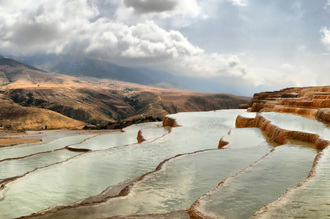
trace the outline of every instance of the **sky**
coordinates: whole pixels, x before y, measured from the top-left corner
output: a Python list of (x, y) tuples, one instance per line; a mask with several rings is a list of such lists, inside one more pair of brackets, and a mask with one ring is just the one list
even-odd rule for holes
[(25, 56), (45, 54), (69, 54), (75, 56), (85, 56), (104, 60), (120, 65), (134, 67), (145, 67), (168, 72), (174, 75), (194, 77), (198, 79), (211, 81), (225, 92), (243, 95), (251, 95), (255, 92), (280, 89), (288, 87), (326, 85), (330, 85), (330, 0), (178, 0), (23, 0), (0, 0), (0, 54), (4, 55)]

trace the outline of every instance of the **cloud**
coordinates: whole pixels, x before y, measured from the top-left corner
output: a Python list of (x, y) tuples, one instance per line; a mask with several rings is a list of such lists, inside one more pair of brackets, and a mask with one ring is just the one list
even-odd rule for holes
[(112, 0), (117, 2), (117, 8), (115, 14), (115, 20), (122, 22), (129, 25), (134, 25), (138, 23), (143, 22), (147, 20), (152, 20), (159, 25), (168, 27), (173, 28), (184, 27), (189, 25), (195, 19), (200, 19), (204, 16), (201, 13), (201, 7), (197, 0), (162, 0), (164, 1), (156, 0)]
[(94, 6), (88, 3), (88, 0), (68, 0), (70, 1), (61, 0), (54, 2), (50, 0), (41, 1), (36, 5), (34, 1), (28, 0), (22, 3), (21, 8), (18, 7), (18, 0), (14, 1), (5, 8), (1, 8), (0, 12), (3, 22), (0, 31), (2, 33), (0, 40), (0, 44), (4, 49), (11, 50), (14, 52), (22, 52), (31, 53), (45, 51), (52, 51), (58, 46), (72, 40), (81, 34), (90, 24), (89, 19), (95, 17), (98, 13)]
[(136, 13), (141, 14), (147, 13), (158, 12), (170, 11), (174, 9), (175, 9), (176, 6), (178, 2), (174, 0), (163, 0), (159, 1), (155, 0), (124, 0), (124, 2), (125, 6), (130, 7), (132, 7)]
[[(273, 18), (279, 10), (271, 11), (268, 4), (262, 5), (261, 9), (257, 10), (256, 2), (245, 0), (136, 0), (59, 0), (55, 1), (47, 0), (18, 0), (0, 1), (0, 49), (3, 54), (22, 55), (49, 53), (79, 55), (83, 55), (110, 61), (116, 64), (131, 66), (142, 66), (167, 71), (174, 74), (198, 77), (216, 81), (236, 81), (252, 87), (265, 85), (280, 88), (287, 85), (307, 84), (317, 79), (308, 80), (308, 70), (322, 65), (317, 64), (298, 69), (299, 63), (291, 63), (289, 59), (293, 54), (287, 55), (288, 45), (292, 45), (295, 51), (306, 54), (311, 45), (306, 41), (294, 39), (290, 41), (289, 34), (285, 34), (288, 38), (283, 39), (278, 35), (272, 36), (285, 26), (282, 19), (263, 19), (259, 22), (259, 11), (272, 12), (268, 16)], [(321, 42), (330, 49), (330, 30), (326, 27), (321, 30), (322, 35)], [(213, 47), (208, 51), (196, 44), (203, 45), (209, 44)], [(196, 24), (206, 29), (190, 28), (191, 24)], [(247, 6), (249, 2), (249, 6), (239, 11), (233, 4), (240, 7)], [(281, 64), (283, 58), (283, 53), (287, 63)], [(305, 45), (299, 51), (296, 49), (301, 45)], [(236, 55), (244, 52), (246, 56)], [(276, 57), (276, 52), (280, 54), (280, 58)], [(259, 48), (261, 55), (256, 54)], [(298, 75), (304, 73), (304, 78)], [(282, 25), (268, 25), (273, 23)], [(284, 42), (276, 40), (281, 38)], [(250, 45), (253, 49), (245, 45)]]
[(329, 50), (330, 50), (330, 30), (328, 28), (324, 27), (320, 30), (321, 34), (322, 32), (321, 41), (325, 47)]
[(240, 6), (242, 7), (247, 6), (248, 2), (248, 0), (231, 0), (233, 5)]
[[(148, 20), (131, 25), (126, 24), (116, 19), (102, 16), (96, 2), (85, 0), (60, 0), (55, 3), (50, 0), (41, 1), (31, 7), (32, 1), (27, 0), (25, 6), (28, 10), (16, 10), (17, 2), (13, 2), (11, 9), (15, 11), (14, 15), (4, 12), (3, 16), (11, 16), (0, 28), (0, 48), (15, 53), (23, 53), (28, 54), (48, 52), (48, 53), (86, 55), (91, 57), (104, 59), (118, 63), (132, 65), (146, 64), (159, 69), (166, 68), (177, 74), (201, 77), (240, 77), (244, 75), (244, 68), (240, 63), (239, 58), (235, 56), (216, 54), (208, 54), (202, 49), (194, 45), (179, 31), (163, 29), (152, 20)], [(150, 4), (150, 8), (145, 8), (145, 12), (163, 11), (172, 10), (175, 14), (177, 9), (189, 3), (185, 0), (179, 1), (167, 1), (160, 3)], [(144, 5), (144, 1), (131, 2), (126, 0), (124, 4), (130, 4), (137, 8)]]

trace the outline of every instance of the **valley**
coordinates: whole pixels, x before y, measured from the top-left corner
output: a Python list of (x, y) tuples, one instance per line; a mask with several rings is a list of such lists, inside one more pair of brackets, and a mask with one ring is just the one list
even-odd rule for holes
[(303, 219), (330, 219), (330, 23), (330, 0), (317, 1), (183, 0), (63, 0), (57, 1), (43, 0), (0, 0), (0, 219), (246, 219)]
[[(327, 191), (328, 148), (330, 144), (329, 118), (329, 87), (309, 87), (284, 89), (280, 91), (258, 93), (248, 103), (248, 98), (224, 94), (211, 94), (158, 88), (113, 80), (84, 78), (45, 72), (12, 60), (2, 59), (0, 68), (3, 84), (0, 89), (1, 100), (0, 115), (1, 136), (0, 159), (0, 218), (7, 218), (247, 218), (324, 217), (328, 214)], [(312, 195), (317, 197), (318, 204), (307, 198)], [(15, 206), (22, 206), (14, 211)]]
[[(247, 103), (250, 98), (224, 94), (217, 94), (201, 93), (178, 90), (170, 90), (125, 82), (102, 79), (84, 78), (80, 78), (59, 74), (45, 72), (23, 64), (14, 60), (3, 58), (0, 61), (0, 80), (3, 84), (0, 87), (0, 99), (1, 103), (0, 110), (0, 127), (3, 129), (26, 130), (53, 129), (81, 129), (85, 127), (94, 128), (115, 128), (114, 123), (120, 121), (140, 120), (140, 122), (162, 120), (164, 116), (170, 113), (213, 110), (237, 108), (241, 104)], [(126, 127), (122, 124), (116, 124), (119, 128)]]

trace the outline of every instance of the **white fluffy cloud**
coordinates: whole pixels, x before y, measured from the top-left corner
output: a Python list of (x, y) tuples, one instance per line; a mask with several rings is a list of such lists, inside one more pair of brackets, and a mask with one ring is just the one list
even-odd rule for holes
[(322, 33), (321, 40), (321, 42), (325, 45), (328, 50), (330, 50), (330, 30), (328, 28), (324, 27), (319, 31)]
[[(286, 85), (290, 86), (302, 84), (307, 85), (328, 77), (319, 68), (319, 80), (307, 76), (313, 73), (309, 70), (322, 65), (313, 63), (307, 67), (296, 67), (301, 63), (280, 64), (286, 59), (272, 56), (273, 54), (262, 51), (266, 49), (270, 50), (284, 47), (283, 41), (287, 39), (276, 41), (280, 36), (273, 38), (272, 34), (264, 35), (260, 34), (264, 26), (267, 31), (261, 33), (272, 33), (272, 29), (267, 28), (276, 26), (277, 19), (252, 20), (247, 19), (258, 12), (257, 2), (245, 0), (97, 0), (59, 0), (55, 1), (47, 0), (16, 0), (6, 1), (0, 0), (0, 50), (2, 54), (25, 55), (40, 53), (76, 54), (99, 58), (123, 65), (136, 66), (145, 66), (167, 71), (174, 74), (213, 78), (219, 81), (241, 81), (252, 86), (275, 85), (279, 88)], [(321, 42), (330, 49), (330, 32), (329, 28), (323, 28)], [(221, 45), (216, 48), (209, 48), (210, 53), (194, 43), (206, 44), (203, 36), (211, 40), (210, 45)], [(240, 47), (250, 44), (263, 52), (258, 57), (251, 50)], [(307, 55), (309, 42), (300, 41), (299, 45), (306, 45), (298, 53)], [(192, 33), (202, 39), (190, 39), (183, 33), (189, 33), (192, 38)], [(276, 1), (280, 9), (288, 4), (284, 1)], [(230, 52), (235, 47), (240, 48), (239, 52)], [(248, 29), (243, 25), (251, 25), (256, 28)], [(196, 23), (199, 30), (191, 31)], [(298, 41), (295, 34), (293, 43)], [(311, 56), (307, 57), (303, 60), (309, 60)], [(286, 58), (291, 55), (284, 53)], [(279, 33), (277, 28), (273, 33)], [(273, 14), (278, 14), (276, 9)], [(219, 17), (223, 22), (218, 22)]]
[[(30, 54), (39, 52), (58, 53), (84, 54), (89, 56), (122, 63), (144, 63), (159, 69), (166, 65), (174, 73), (193, 76), (214, 77), (224, 76), (229, 77), (243, 77), (245, 73), (244, 67), (240, 63), (239, 59), (235, 56), (216, 54), (208, 54), (202, 49), (190, 43), (179, 31), (163, 29), (151, 19), (131, 25), (123, 23), (122, 19), (104, 17), (97, 6), (98, 1), (78, 0), (61, 0), (55, 1), (47, 0), (38, 2), (30, 0), (18, 7), (18, 0), (3, 6), (0, 11), (4, 21), (0, 27), (0, 45), (1, 49), (13, 52)], [(145, 16), (177, 16), (179, 12), (184, 15), (197, 16), (199, 12), (196, 1), (186, 0), (177, 0), (157, 1), (148, 8), (143, 6), (148, 2), (126, 0), (117, 8), (119, 14), (124, 5), (127, 11), (134, 7), (132, 14), (136, 12)]]
[(241, 6), (247, 6), (248, 2), (248, 0), (231, 0), (234, 5)]

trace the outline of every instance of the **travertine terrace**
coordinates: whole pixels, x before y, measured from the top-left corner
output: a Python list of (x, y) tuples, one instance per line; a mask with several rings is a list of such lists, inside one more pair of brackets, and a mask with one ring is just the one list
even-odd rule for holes
[(312, 87), (292, 88), (288, 88), (278, 91), (270, 92), (266, 92), (256, 93), (253, 98), (248, 105), (243, 105), (240, 107), (247, 107), (249, 112), (280, 112), (293, 113), (315, 118), (321, 121), (330, 123), (330, 86), (325, 86), (323, 87)]

